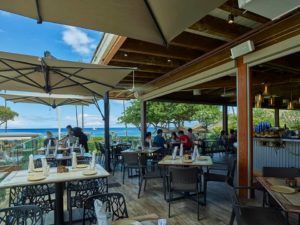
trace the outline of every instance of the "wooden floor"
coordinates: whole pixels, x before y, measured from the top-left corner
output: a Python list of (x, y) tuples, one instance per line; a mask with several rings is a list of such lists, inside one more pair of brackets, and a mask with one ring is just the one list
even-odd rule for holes
[[(229, 198), (224, 184), (220, 183), (213, 183), (209, 184), (208, 192), (207, 207), (200, 207), (200, 221), (197, 220), (197, 206), (195, 202), (188, 199), (174, 202), (171, 206), (171, 218), (168, 218), (168, 203), (164, 200), (163, 193), (163, 186), (162, 179), (149, 180), (147, 183), (147, 187), (146, 192), (142, 192), (140, 199), (137, 198), (138, 190), (138, 178), (125, 178), (125, 184), (119, 187), (109, 189), (110, 192), (120, 192), (124, 194), (127, 202), (129, 216), (136, 216), (151, 213), (156, 213), (161, 218), (167, 218), (168, 225), (210, 225), (224, 225), (229, 223), (231, 208), (230, 200)], [(117, 182), (122, 184), (121, 172), (119, 172), (109, 178), (109, 183)]]

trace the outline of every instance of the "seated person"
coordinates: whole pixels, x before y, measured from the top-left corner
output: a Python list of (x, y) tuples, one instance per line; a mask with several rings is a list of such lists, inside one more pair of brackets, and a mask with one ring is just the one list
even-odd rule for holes
[(222, 130), (219, 137), (218, 142), (219, 146), (223, 146), (226, 150), (228, 146), (228, 139), (225, 131), (223, 130)]
[(65, 140), (64, 145), (65, 146), (67, 147), (72, 146), (76, 144), (76, 141), (77, 139), (74, 135), (73, 129), (71, 129), (68, 133), (68, 135), (63, 139)]
[(162, 133), (163, 133), (161, 129), (158, 129), (157, 132), (157, 134), (154, 139), (154, 144), (156, 147), (165, 148), (164, 145), (166, 142), (164, 138), (163, 136), (162, 138)]
[(183, 131), (179, 131), (178, 133), (180, 142), (183, 144), (184, 149), (189, 150), (191, 149), (193, 144), (192, 142), (187, 135), (185, 135)]
[(45, 146), (46, 148), (51, 141), (51, 145), (52, 147), (56, 145), (56, 140), (57, 139), (53, 138), (53, 136), (52, 132), (48, 131), (46, 132), (47, 136), (47, 137), (44, 141), (44, 148)]
[(152, 146), (152, 136), (151, 132), (147, 132), (145, 137), (144, 146), (145, 147), (150, 147), (151, 144)]

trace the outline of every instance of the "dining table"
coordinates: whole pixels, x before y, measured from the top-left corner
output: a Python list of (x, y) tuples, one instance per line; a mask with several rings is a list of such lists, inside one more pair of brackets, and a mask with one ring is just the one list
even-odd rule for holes
[(160, 147), (144, 147), (146, 148), (136, 149), (131, 149), (123, 150), (122, 153), (131, 153), (146, 154), (151, 154), (156, 152), (162, 148)]
[[(285, 212), (290, 213), (295, 213), (299, 215), (300, 213), (300, 193), (298, 188), (294, 188), (294, 190), (288, 187), (286, 183), (286, 179), (285, 178), (265, 177), (256, 177), (256, 179), (265, 189), (273, 198)], [(296, 178), (295, 178), (299, 187), (300, 181), (300, 177)], [(279, 186), (279, 192), (278, 189), (278, 185)], [(282, 191), (280, 191), (281, 188)]]
[[(64, 209), (63, 205), (64, 201), (64, 187), (66, 182), (75, 181), (95, 179), (103, 178), (105, 180), (105, 184), (107, 187), (107, 178), (110, 174), (100, 165), (96, 164), (95, 173), (89, 173), (89, 167), (84, 168), (80, 167), (72, 169), (71, 167), (67, 167), (69, 172), (58, 173), (56, 167), (50, 168), (49, 174), (46, 175), (42, 172), (36, 172), (30, 173), (26, 170), (13, 171), (0, 182), (0, 189), (5, 188), (12, 188), (22, 186), (27, 186), (43, 184), (55, 184), (55, 220), (55, 225), (64, 225)], [(29, 177), (39, 177), (42, 179), (35, 179), (33, 182)]]

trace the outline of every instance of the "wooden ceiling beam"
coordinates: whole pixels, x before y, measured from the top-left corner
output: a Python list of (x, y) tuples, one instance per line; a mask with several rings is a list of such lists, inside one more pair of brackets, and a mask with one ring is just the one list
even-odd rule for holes
[(128, 53), (123, 51), (119, 51), (113, 58), (111, 61), (115, 62), (134, 63), (140, 65), (151, 65), (164, 67), (175, 68), (180, 66), (186, 63), (187, 61), (180, 60), (176, 59), (170, 59), (163, 57), (153, 56), (149, 56), (136, 53)]
[(108, 64), (114, 66), (127, 67), (137, 67), (137, 71), (143, 72), (154, 73), (164, 74), (170, 71), (172, 69), (165, 67), (154, 66), (146, 65), (138, 65), (134, 63), (115, 62), (114, 62), (113, 61)]
[[(207, 15), (199, 21), (191, 26), (189, 29), (203, 33), (206, 33), (217, 38), (222, 37), (223, 40), (230, 41), (251, 30), (252, 29), (235, 23), (231, 24), (230, 24), (225, 20), (209, 15)], [(209, 41), (203, 41), (204, 43)]]
[(211, 38), (198, 35), (187, 32), (183, 32), (172, 40), (170, 44), (174, 46), (176, 46), (191, 49), (201, 51), (208, 52), (220, 46), (225, 43), (225, 42)]
[(229, 0), (219, 7), (221, 9), (228, 12), (233, 14), (235, 16), (240, 16), (262, 24), (266, 23), (270, 21), (269, 19), (251, 12), (241, 9), (238, 7), (237, 2), (236, 0)]
[(125, 42), (120, 48), (121, 51), (129, 53), (136, 53), (154, 56), (170, 58), (171, 59), (187, 60), (188, 61), (196, 58), (202, 55), (204, 51), (199, 51), (190, 49), (182, 48), (183, 47), (170, 46), (166, 47), (154, 44), (128, 38)]

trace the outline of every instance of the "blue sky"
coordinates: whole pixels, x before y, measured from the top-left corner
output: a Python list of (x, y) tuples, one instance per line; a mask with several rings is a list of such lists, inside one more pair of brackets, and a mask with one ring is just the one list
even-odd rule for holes
[[(81, 61), (89, 63), (96, 47), (102, 37), (103, 33), (84, 29), (67, 26), (44, 22), (43, 24), (37, 24), (35, 20), (5, 12), (0, 11), (0, 51), (32, 55), (39, 56), (43, 56), (44, 51), (49, 50), (53, 56), (59, 59), (74, 61)], [(20, 115), (15, 120), (8, 123), (8, 128), (53, 128), (57, 127), (57, 112), (49, 107), (35, 104), (15, 104), (7, 101), (7, 105)], [(100, 115), (95, 106), (84, 107), (85, 127), (103, 127), (103, 121), (101, 120)], [(59, 109), (60, 111), (62, 126), (70, 125), (76, 125), (75, 106), (64, 106)], [(117, 123), (117, 119), (121, 114), (123, 110), (123, 105), (122, 101), (114, 101), (112, 100), (110, 104), (111, 108), (110, 121), (111, 127), (122, 127), (123, 125)], [(4, 101), (1, 97), (0, 104), (4, 106)], [(80, 111), (79, 115), (81, 118), (81, 107), (79, 107)], [(100, 100), (100, 106), (104, 103)]]

